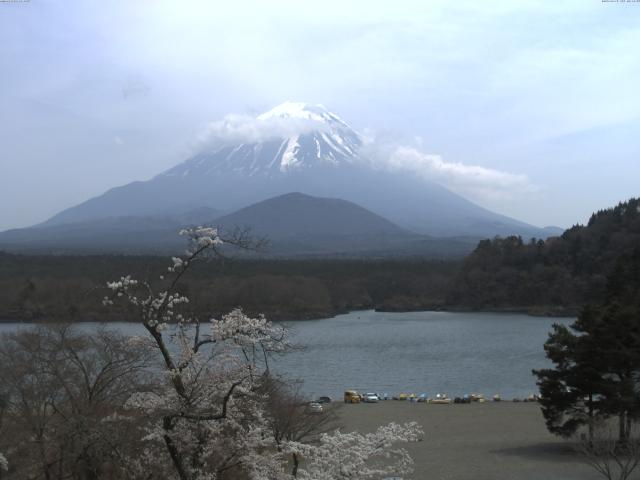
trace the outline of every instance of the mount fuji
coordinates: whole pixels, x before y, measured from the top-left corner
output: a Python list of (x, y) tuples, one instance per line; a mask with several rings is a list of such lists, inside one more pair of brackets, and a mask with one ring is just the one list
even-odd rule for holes
[(467, 237), (474, 238), (511, 235), (544, 238), (554, 233), (487, 210), (438, 184), (405, 172), (395, 172), (375, 167), (368, 158), (362, 137), (343, 120), (320, 105), (286, 102), (256, 117), (226, 117), (224, 121), (213, 124), (209, 141), (196, 155), (146, 181), (139, 181), (115, 188), (59, 213), (40, 225), (38, 229), (76, 224), (123, 217), (174, 217), (200, 209), (211, 209), (228, 214), (253, 204), (292, 192), (297, 192), (316, 197), (339, 199), (354, 203), (414, 234), (442, 237)]

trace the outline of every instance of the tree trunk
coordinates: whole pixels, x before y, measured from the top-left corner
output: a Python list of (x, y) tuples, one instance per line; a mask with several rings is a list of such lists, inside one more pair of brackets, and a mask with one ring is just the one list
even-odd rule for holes
[(619, 440), (620, 444), (625, 445), (628, 441), (629, 434), (628, 425), (628, 415), (626, 410), (622, 410), (619, 414)]
[(589, 445), (591, 446), (593, 441), (594, 431), (594, 417), (593, 400), (593, 396), (590, 392), (588, 403), (588, 418), (589, 416), (588, 425), (588, 435)]
[[(183, 461), (182, 457), (170, 436), (169, 437), (168, 433), (164, 435), (164, 441), (173, 463), (180, 480), (189, 480), (189, 477), (183, 466)], [(171, 417), (163, 417), (163, 427), (166, 432), (168, 432), (173, 429), (173, 423)]]
[(297, 473), (299, 466), (299, 459), (297, 454), (295, 453), (292, 454), (294, 464), (292, 472), (293, 477), (297, 477)]

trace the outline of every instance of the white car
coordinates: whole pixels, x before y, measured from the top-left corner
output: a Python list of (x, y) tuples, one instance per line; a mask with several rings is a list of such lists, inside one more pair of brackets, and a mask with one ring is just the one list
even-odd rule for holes
[(310, 411), (314, 413), (322, 413), (324, 409), (323, 410), (323, 405), (317, 402), (311, 402), (309, 405)]
[(370, 403), (376, 403), (380, 400), (379, 396), (375, 393), (367, 393), (363, 395), (363, 402)]

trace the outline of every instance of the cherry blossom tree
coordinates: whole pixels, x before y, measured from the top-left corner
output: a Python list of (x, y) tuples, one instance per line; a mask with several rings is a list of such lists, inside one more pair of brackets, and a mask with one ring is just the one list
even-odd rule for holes
[(424, 433), (416, 421), (402, 425), (394, 423), (378, 428), (375, 432), (368, 434), (361, 434), (357, 432), (325, 434), (321, 434), (319, 445), (310, 445), (291, 441), (286, 447), (287, 452), (296, 452), (304, 460), (304, 466), (298, 470), (297, 477), (303, 480), (334, 480), (358, 478), (363, 480), (408, 474), (412, 471), (413, 460), (404, 448), (394, 448), (394, 444), (419, 440)]
[(258, 479), (289, 479), (293, 476), (286, 470), (286, 459), (294, 452), (305, 463), (298, 471), (298, 477), (308, 479), (347, 478), (357, 473), (358, 478), (371, 478), (388, 473), (409, 472), (411, 461), (405, 450), (392, 447), (395, 442), (416, 440), (422, 434), (416, 425), (390, 425), (368, 435), (334, 433), (321, 435), (318, 442), (311, 444), (286, 439), (277, 446), (270, 429), (273, 423), (268, 406), (268, 388), (263, 388), (269, 377), (269, 357), (275, 353), (283, 353), (290, 349), (287, 330), (261, 316), (252, 319), (237, 308), (221, 318), (203, 320), (189, 313), (189, 298), (180, 291), (180, 280), (196, 262), (210, 254), (219, 255), (223, 244), (244, 248), (248, 245), (244, 238), (223, 239), (214, 228), (198, 227), (181, 231), (189, 245), (185, 255), (173, 258), (167, 272), (155, 282), (142, 281), (126, 276), (107, 284), (112, 294), (104, 298), (105, 305), (122, 299), (135, 309), (160, 356), (164, 379), (161, 389), (133, 394), (127, 403), (129, 410), (148, 420), (144, 434), (144, 454), (130, 459), (132, 473), (146, 479), (149, 471), (164, 471), (164, 477), (183, 480)]
[(140, 429), (135, 418), (122, 415), (122, 407), (132, 394), (153, 389), (153, 372), (147, 368), (152, 360), (153, 352), (131, 344), (126, 336), (118, 332), (100, 327), (87, 331), (68, 325), (50, 325), (27, 328), (0, 336), (0, 449), (4, 456), (0, 463), (0, 478), (20, 479), (25, 478), (66, 479), (128, 478), (126, 458), (136, 455)]
[(269, 421), (270, 430), (278, 450), (282, 452), (289, 451), (291, 458), (291, 474), (295, 477), (300, 466), (301, 457), (296, 449), (284, 448), (293, 442), (309, 444), (318, 444), (321, 434), (335, 431), (339, 425), (339, 418), (337, 411), (341, 404), (325, 404), (322, 412), (314, 411), (310, 406), (308, 401), (300, 391), (300, 382), (293, 383), (274, 376), (266, 381), (264, 387), (267, 398), (266, 408)]

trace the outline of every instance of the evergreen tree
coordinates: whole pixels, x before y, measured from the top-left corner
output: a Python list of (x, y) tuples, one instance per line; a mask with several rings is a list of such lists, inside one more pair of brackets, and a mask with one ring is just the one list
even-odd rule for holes
[(546, 356), (556, 365), (551, 369), (535, 370), (542, 397), (542, 409), (549, 431), (562, 436), (569, 436), (582, 426), (587, 425), (591, 437), (593, 424), (596, 418), (618, 417), (620, 442), (627, 442), (632, 422), (640, 417), (640, 295), (640, 250), (636, 250), (632, 255), (621, 257), (608, 281), (606, 300), (602, 305), (595, 307), (585, 307), (576, 322), (569, 328), (556, 324), (545, 345)]
[[(544, 347), (548, 358), (556, 365), (554, 369), (533, 370), (537, 377), (541, 395), (540, 401), (547, 426), (550, 432), (565, 437), (571, 436), (579, 428), (585, 425), (589, 426), (589, 437), (593, 435), (593, 426), (595, 418), (602, 414), (600, 398), (602, 393), (602, 387), (599, 381), (601, 377), (596, 364), (586, 352), (579, 336), (564, 325), (555, 324)], [(579, 321), (570, 327), (576, 331)]]

